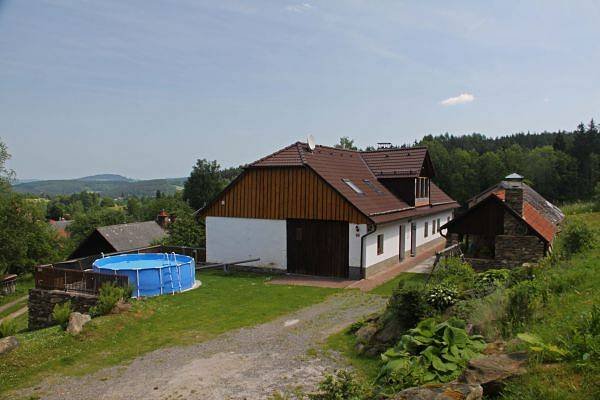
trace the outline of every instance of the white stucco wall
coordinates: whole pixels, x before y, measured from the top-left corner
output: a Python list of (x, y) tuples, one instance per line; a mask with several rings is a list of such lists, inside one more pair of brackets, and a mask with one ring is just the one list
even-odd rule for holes
[(361, 263), (361, 239), (367, 232), (367, 224), (357, 224), (349, 223), (349, 266), (354, 267), (360, 267)]
[(278, 220), (219, 217), (206, 217), (206, 253), (208, 262), (229, 262), (255, 258), (260, 258), (259, 262), (245, 264), (248, 265), (282, 269), (286, 269), (287, 251), (286, 220)]
[[(376, 231), (370, 234), (366, 237), (364, 242), (365, 250), (363, 262), (366, 268), (388, 259), (399, 256), (399, 248), (400, 244), (399, 239), (400, 225), (404, 225), (405, 238), (405, 242), (404, 248), (406, 252), (410, 252), (411, 240), (411, 222), (416, 223), (416, 243), (417, 247), (421, 246), (442, 236), (439, 232), (432, 233), (432, 224), (434, 219), (440, 219), (440, 225), (446, 224), (448, 217), (452, 218), (452, 210), (410, 220), (402, 220), (382, 225), (378, 225)], [(377, 252), (377, 237), (380, 233), (384, 235), (384, 252), (378, 256)], [(428, 236), (424, 237), (424, 228), (425, 222), (428, 222)]]

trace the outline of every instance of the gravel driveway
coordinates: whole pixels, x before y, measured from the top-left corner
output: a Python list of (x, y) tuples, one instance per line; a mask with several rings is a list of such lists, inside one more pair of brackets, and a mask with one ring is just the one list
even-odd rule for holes
[(338, 357), (324, 356), (318, 350), (328, 336), (339, 331), (361, 317), (382, 309), (385, 303), (385, 298), (356, 291), (345, 291), (322, 302), (264, 324), (229, 332), (209, 341), (190, 346), (161, 349), (138, 358), (129, 364), (105, 369), (83, 377), (64, 377), (54, 378), (41, 383), (34, 389), (28, 389), (17, 393), (18, 398), (33, 395), (46, 399), (261, 399), (267, 398), (276, 391), (289, 391), (297, 387), (307, 390), (313, 390), (322, 377), (323, 373), (345, 365)]

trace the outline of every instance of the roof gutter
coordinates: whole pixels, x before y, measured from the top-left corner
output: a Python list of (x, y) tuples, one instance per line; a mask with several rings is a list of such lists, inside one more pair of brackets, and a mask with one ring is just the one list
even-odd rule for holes
[(365, 238), (376, 232), (376, 225), (372, 224), (374, 225), (367, 225), (367, 229), (369, 229), (369, 226), (373, 226), (374, 228), (361, 237), (361, 248), (360, 261), (360, 265), (361, 279), (365, 279), (366, 275), (365, 271), (366, 267), (364, 265), (364, 254), (365, 250), (364, 243)]

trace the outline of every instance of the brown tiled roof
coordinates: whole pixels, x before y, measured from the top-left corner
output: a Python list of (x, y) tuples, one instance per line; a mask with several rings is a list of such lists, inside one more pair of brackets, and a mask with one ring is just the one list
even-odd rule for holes
[(122, 251), (145, 247), (149, 246), (155, 242), (162, 239), (167, 235), (166, 231), (162, 228), (154, 221), (139, 222), (107, 226), (97, 228), (97, 230), (112, 247), (117, 251)]
[[(417, 215), (424, 215), (444, 209), (457, 208), (458, 204), (434, 184), (431, 184), (431, 206), (413, 207), (395, 195), (379, 182), (378, 178), (397, 176), (406, 177), (419, 176), (426, 158), (427, 148), (401, 149), (390, 149), (368, 152), (362, 152), (317, 145), (314, 151), (310, 151), (306, 143), (297, 142), (249, 165), (249, 168), (261, 167), (304, 166), (311, 168), (345, 198), (367, 216), (376, 223), (388, 222)], [(356, 193), (343, 179), (350, 179), (363, 193)]]
[[(524, 193), (523, 215), (522, 219), (526, 221), (532, 228), (548, 242), (552, 243), (554, 237), (558, 230), (558, 223), (561, 221), (554, 223), (539, 210), (527, 198)], [(501, 200), (505, 201), (505, 189), (498, 189), (492, 193)]]
[(416, 177), (420, 176), (428, 150), (424, 147), (415, 147), (413, 148), (390, 149), (362, 152), (361, 155), (373, 173), (379, 177)]

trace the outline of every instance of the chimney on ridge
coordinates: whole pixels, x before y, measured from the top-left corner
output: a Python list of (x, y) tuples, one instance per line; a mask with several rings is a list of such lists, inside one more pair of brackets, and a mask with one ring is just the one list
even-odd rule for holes
[(168, 213), (163, 209), (159, 213), (156, 218), (156, 222), (164, 229), (170, 224), (171, 220), (171, 219)]
[(505, 203), (521, 216), (523, 216), (523, 204), (524, 200), (523, 195), (523, 176), (513, 173), (505, 177), (505, 180), (507, 184), (507, 188), (505, 190)]

